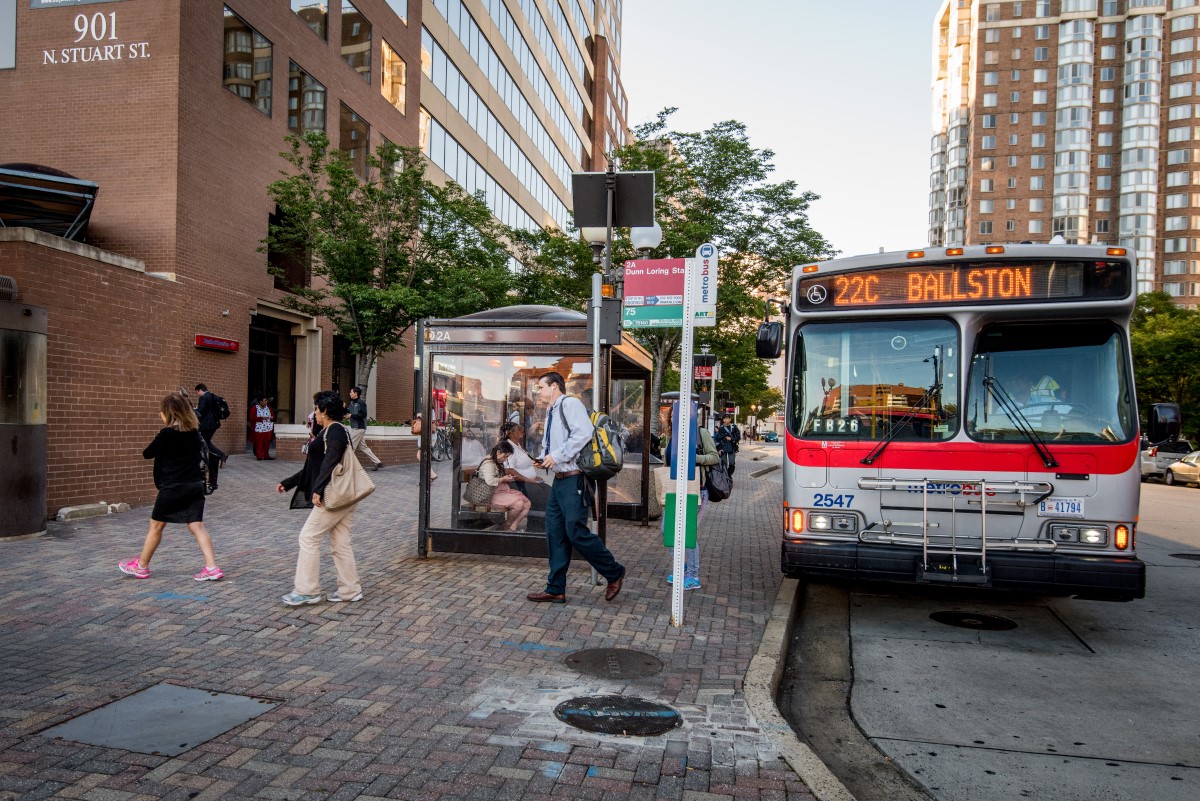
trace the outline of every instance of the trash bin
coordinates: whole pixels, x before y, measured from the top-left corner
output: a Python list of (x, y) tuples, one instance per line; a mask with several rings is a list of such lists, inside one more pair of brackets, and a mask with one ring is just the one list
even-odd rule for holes
[(15, 302), (0, 301), (0, 504), (5, 509), (0, 518), (0, 538), (27, 536), (44, 533), (47, 514), (47, 313), (45, 309)]

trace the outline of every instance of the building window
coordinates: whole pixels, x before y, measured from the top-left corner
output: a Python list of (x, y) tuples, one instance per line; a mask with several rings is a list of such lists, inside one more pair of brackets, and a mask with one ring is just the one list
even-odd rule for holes
[(1110, 212), (1112, 205), (1112, 198), (1097, 198), (1095, 206), (1097, 212)]
[(1015, 221), (1011, 220), (1006, 220), (1006, 231), (1010, 232), (1015, 230)]
[(1046, 17), (1050, 16), (1050, 0), (1035, 0), (1035, 17)]
[(997, 105), (998, 99), (997, 93), (993, 92), (983, 94), (983, 106), (987, 108), (994, 107)]
[(1048, 47), (1034, 47), (1034, 61), (1044, 61), (1048, 60)]
[(1030, 191), (1040, 191), (1044, 189), (1044, 177), (1040, 176), (1030, 176)]
[(1168, 108), (1168, 120), (1174, 121), (1192, 118), (1192, 107), (1189, 103), (1184, 105), (1172, 106)]
[(1187, 230), (1188, 226), (1188, 217), (1184, 215), (1182, 216), (1169, 216), (1164, 219), (1164, 230), (1169, 231)]
[(1115, 80), (1115, 67), (1102, 67), (1100, 70), (1100, 81), (1111, 81)]
[(1097, 135), (1097, 145), (1100, 147), (1112, 147), (1114, 137), (1112, 132), (1104, 132)]
[(993, 212), (995, 202), (989, 199), (988, 200), (979, 200), (979, 212), (982, 214), (989, 214)]
[(981, 137), (981, 149), (988, 150), (996, 149), (996, 137), (993, 135), (989, 135)]
[(1012, 12), (1013, 18), (1020, 18), (1022, 15), (1022, 4), (1021, 0), (1017, 0), (1012, 3)]
[(1113, 167), (1113, 156), (1110, 154), (1102, 154), (1097, 156), (1097, 163), (1096, 165), (1098, 169), (1108, 169)]
[[(267, 257), (268, 265), (274, 277), (274, 288), (285, 291), (292, 291), (296, 287), (307, 287), (311, 285), (311, 258), (307, 251), (299, 247), (286, 245), (280, 242), (273, 242), (268, 245)], [(269, 225), (274, 226), (283, 225), (286, 221), (283, 211), (277, 205), (275, 211), (269, 217)]]
[(1030, 165), (1031, 169), (1044, 169), (1046, 165), (1046, 156), (1042, 154), (1038, 154), (1030, 156)]
[(1033, 213), (1041, 213), (1044, 209), (1044, 199), (1040, 198), (1031, 198), (1029, 201), (1029, 211)]
[(1022, 36), (1022, 27), (1016, 26), (1011, 29), (1013, 39), (1020, 39)]
[(326, 122), (326, 88), (295, 63), (289, 61), (288, 127), (293, 134), (301, 135), (307, 131), (324, 131)]
[(985, 17), (986, 21), (991, 22), (999, 21), (1001, 19), (1000, 10), (1000, 5), (997, 3), (991, 3), (986, 6), (985, 13)]
[(370, 81), (372, 43), (372, 25), (357, 9), (352, 3), (343, 0), (341, 14), (341, 51), (343, 59), (368, 82)]
[(1184, 97), (1190, 97), (1193, 93), (1193, 86), (1190, 81), (1184, 83), (1174, 84), (1169, 87), (1169, 98), (1174, 99)]
[(1187, 141), (1192, 138), (1192, 131), (1191, 126), (1179, 126), (1168, 129), (1168, 133), (1167, 142), (1172, 143)]
[(1018, 166), (1019, 158), (1017, 155), (1010, 155), (1008, 158), (1008, 167), (1014, 167)]
[(361, 178), (365, 179), (367, 175), (370, 133), (370, 126), (344, 103), (340, 103), (339, 136), (339, 148), (346, 152), (356, 174)]
[(1194, 50), (1194, 40), (1192, 36), (1177, 38), (1171, 42), (1170, 51), (1171, 55), (1191, 52)]
[(1010, 77), (1011, 81), (1016, 82), (1021, 81), (1021, 72), (1019, 69), (1011, 70)]
[(1109, 110), (1099, 112), (1098, 119), (1098, 124), (1103, 125), (1110, 125), (1114, 124), (1114, 111)]
[(1017, 206), (1017, 200), (1014, 198), (1008, 198), (1005, 203), (1006, 209), (1010, 211), (1015, 210)]
[(1050, 33), (1050, 27), (1047, 25), (1039, 25), (1034, 27), (1035, 33), (1035, 40), (1045, 40), (1049, 39)]
[(1171, 165), (1177, 164), (1181, 164), (1190, 162), (1191, 150), (1172, 150), (1167, 152), (1167, 163)]
[(408, 0), (386, 0), (388, 5), (407, 26), (408, 20)]
[(1019, 143), (1019, 134), (1010, 134), (1008, 141), (1009, 146), (1016, 147)]
[(381, 92), (387, 101), (403, 114), (406, 106), (406, 63), (393, 49), (385, 39), (382, 46)]
[(1009, 189), (1013, 189), (1017, 187), (1017, 176), (1009, 176), (1007, 180), (1007, 186)]
[(1048, 90), (1035, 90), (1033, 93), (1033, 104), (1046, 104), (1048, 101)]
[(1166, 184), (1168, 187), (1185, 186), (1190, 184), (1190, 173), (1186, 171), (1169, 172), (1166, 177)]
[[(1114, 23), (1104, 23), (1101, 27), (1101, 36), (1107, 38), (1115, 38), (1118, 34), (1118, 26)], [(1104, 15), (1109, 15), (1106, 11)]]
[(988, 71), (983, 73), (983, 86), (994, 86), (998, 84), (998, 73), (995, 71)]
[(1099, 93), (1099, 102), (1104, 103), (1111, 103), (1115, 102), (1115, 89), (1109, 88), (1105, 89), (1101, 89)]
[(1110, 229), (1110, 220), (1097, 220), (1095, 225), (1095, 229), (1096, 233), (1108, 233)]
[(325, 4), (311, 0), (291, 0), (291, 8), (304, 23), (316, 34), (323, 39), (327, 39), (327, 12)]
[(994, 28), (985, 30), (985, 43), (992, 44), (998, 43), (1000, 31), (998, 28)]
[(988, 178), (980, 180), (980, 191), (982, 192), (989, 193), (993, 191), (994, 179)]
[(1188, 193), (1166, 194), (1165, 201), (1165, 208), (1171, 209), (1188, 208)]
[(984, 114), (982, 117), (982, 128), (987, 129), (991, 129), (996, 127), (996, 114)]
[(1193, 60), (1189, 58), (1176, 61), (1170, 64), (1169, 71), (1170, 77), (1176, 77), (1184, 75), (1189, 75), (1194, 72), (1193, 68), (1194, 64)]
[(997, 50), (987, 50), (984, 54), (984, 63), (988, 65), (993, 65), (998, 64), (999, 59)]
[[(1101, 59), (1109, 60), (1117, 58), (1117, 49), (1116, 45), (1103, 45), (1101, 48)], [(1109, 80), (1113, 79), (1110, 75)]]
[(984, 235), (991, 234), (993, 230), (993, 223), (989, 220), (979, 222), (979, 233)]
[(1015, 125), (1019, 124), (1019, 118), (1020, 116), (1018, 112), (1011, 112), (1009, 121), (1011, 125)]
[(1037, 148), (1044, 147), (1046, 146), (1047, 136), (1045, 133), (1035, 133), (1031, 135), (1031, 146)]
[(1011, 59), (1014, 61), (1019, 61), (1021, 57), (1021, 48), (1013, 48), (1011, 55)]
[(1047, 119), (1047, 113), (1043, 111), (1032, 112), (1032, 124), (1035, 126), (1045, 126)]
[(1028, 223), (1028, 232), (1031, 234), (1039, 234), (1043, 232), (1043, 221), (1039, 220), (1030, 220)]
[(265, 114), (271, 116), (272, 43), (252, 28), (238, 15), (226, 6), (224, 10), (224, 43), (223, 85), (232, 93), (253, 105)]
[(1179, 32), (1187, 30), (1191, 30), (1195, 28), (1195, 15), (1184, 15), (1172, 19), (1170, 28), (1172, 32)]
[(1104, 191), (1112, 189), (1112, 177), (1107, 175), (1103, 175), (1101, 176), (1097, 176), (1096, 185), (1097, 190)]
[(1048, 69), (1043, 68), (1033, 69), (1033, 83), (1046, 83), (1048, 80)]

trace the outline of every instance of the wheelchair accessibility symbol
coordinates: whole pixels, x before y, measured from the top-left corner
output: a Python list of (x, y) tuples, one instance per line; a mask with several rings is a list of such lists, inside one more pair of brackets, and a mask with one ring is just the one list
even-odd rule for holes
[(807, 292), (807, 298), (810, 303), (814, 305), (819, 305), (825, 302), (827, 298), (827, 291), (825, 287), (821, 285), (814, 285), (809, 288)]

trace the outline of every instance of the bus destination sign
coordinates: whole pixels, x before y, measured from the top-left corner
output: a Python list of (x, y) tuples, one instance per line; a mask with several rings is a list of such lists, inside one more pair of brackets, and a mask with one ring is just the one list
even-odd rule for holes
[(1017, 263), (989, 262), (945, 263), (934, 265), (900, 265), (801, 279), (796, 293), (801, 309), (812, 311), (901, 306), (935, 306), (1060, 301), (1124, 297), (1127, 284), (1127, 270), (1122, 262), (1068, 262), (1049, 260)]

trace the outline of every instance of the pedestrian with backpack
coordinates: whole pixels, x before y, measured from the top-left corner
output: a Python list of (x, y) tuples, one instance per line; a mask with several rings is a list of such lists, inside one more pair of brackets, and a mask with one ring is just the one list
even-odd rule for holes
[(120, 571), (139, 579), (147, 579), (150, 575), (149, 564), (161, 540), (166, 523), (185, 524), (199, 545), (205, 560), (205, 568), (193, 577), (196, 581), (219, 580), (224, 575), (216, 563), (211, 538), (203, 523), (205, 491), (202, 461), (204, 442), (198, 430), (198, 420), (187, 400), (180, 395), (173, 393), (160, 402), (160, 416), (165, 426), (144, 450), (143, 458), (154, 459), (153, 471), (155, 486), (159, 490), (151, 515), (151, 522), (140, 554), (118, 564)]
[(735, 473), (736, 455), (739, 449), (739, 443), (742, 437), (739, 427), (733, 424), (732, 416), (727, 414), (723, 418), (723, 423), (717, 430), (715, 438), (720, 457), (721, 464), (725, 466), (731, 477)]
[(574, 548), (607, 582), (604, 600), (612, 602), (620, 592), (626, 571), (596, 534), (589, 529), (590, 486), (577, 463), (577, 455), (586, 444), (590, 449), (595, 429), (583, 401), (565, 394), (565, 381), (560, 373), (551, 371), (539, 377), (537, 387), (538, 400), (548, 408), (542, 446), (543, 454), (535, 463), (537, 467), (552, 471), (553, 481), (545, 514), (545, 522), (549, 561), (549, 573), (544, 591), (528, 593), (527, 600), (539, 603), (566, 603), (566, 579)]
[(228, 456), (213, 443), (213, 437), (221, 425), (221, 420), (229, 417), (229, 407), (223, 398), (209, 391), (205, 383), (199, 383), (194, 387), (199, 397), (195, 411), (199, 421), (199, 431), (207, 444), (210, 456), (209, 465), (209, 485), (212, 490), (218, 489), (218, 469), (225, 466)]

